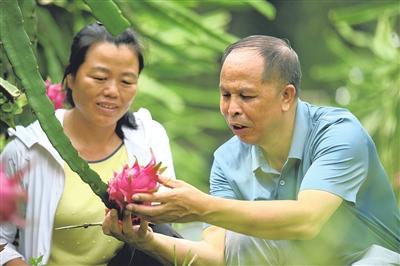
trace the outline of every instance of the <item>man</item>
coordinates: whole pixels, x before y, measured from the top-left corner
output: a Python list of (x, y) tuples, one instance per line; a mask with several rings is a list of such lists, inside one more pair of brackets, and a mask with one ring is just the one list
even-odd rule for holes
[[(201, 265), (329, 264), (354, 265), (377, 264), (384, 265), (400, 263), (400, 216), (393, 191), (379, 159), (373, 141), (354, 116), (344, 109), (313, 106), (299, 99), (301, 72), (297, 54), (286, 42), (270, 36), (251, 36), (241, 40), (227, 48), (223, 57), (220, 79), (220, 109), (235, 136), (224, 144), (215, 152), (210, 181), (210, 196), (181, 181), (161, 181), (173, 189), (167, 192), (136, 195), (133, 200), (161, 202), (153, 207), (136, 204), (129, 205), (123, 225), (118, 225), (115, 212), (111, 210), (103, 225), (103, 231), (140, 248), (166, 262), (174, 261), (174, 253), (180, 264), (189, 252), (196, 255), (195, 263)], [(144, 220), (139, 228), (131, 228), (129, 211), (155, 223), (201, 221), (208, 224), (203, 233), (203, 240), (199, 242), (170, 238), (150, 232)]]

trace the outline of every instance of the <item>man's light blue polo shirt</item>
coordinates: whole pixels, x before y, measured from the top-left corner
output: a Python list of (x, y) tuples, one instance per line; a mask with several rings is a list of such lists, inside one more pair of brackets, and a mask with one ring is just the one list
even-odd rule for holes
[[(293, 137), (287, 161), (280, 172), (270, 167), (258, 146), (243, 143), (235, 136), (221, 146), (214, 154), (214, 161), (210, 178), (210, 193), (215, 196), (232, 199), (247, 200), (270, 200), (297, 199), (298, 192), (304, 190), (323, 190), (339, 196), (345, 201), (326, 224), (317, 238), (306, 241), (291, 241), (295, 247), (303, 247), (299, 252), (304, 259), (304, 263), (348, 263), (355, 260), (359, 254), (374, 243), (398, 252), (400, 251), (400, 215), (393, 191), (378, 156), (374, 143), (357, 119), (347, 110), (338, 108), (313, 106), (298, 99)], [(322, 259), (320, 251), (324, 254)]]

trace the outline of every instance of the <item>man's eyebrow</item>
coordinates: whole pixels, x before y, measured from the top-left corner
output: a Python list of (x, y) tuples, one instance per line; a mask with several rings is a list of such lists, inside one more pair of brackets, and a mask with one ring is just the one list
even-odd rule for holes
[(122, 74), (125, 76), (130, 76), (136, 78), (138, 78), (138, 75), (136, 73), (132, 72), (123, 72)]
[[(244, 92), (253, 92), (255, 89), (252, 87), (241, 87), (237, 89), (239, 90), (237, 91)], [(219, 90), (221, 91), (225, 90), (223, 91), (227, 91), (227, 90), (223, 85), (219, 85)]]

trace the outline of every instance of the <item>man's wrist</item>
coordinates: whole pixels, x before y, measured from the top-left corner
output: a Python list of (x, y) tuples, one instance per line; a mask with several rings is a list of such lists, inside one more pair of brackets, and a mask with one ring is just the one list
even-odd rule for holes
[(215, 213), (217, 212), (218, 198), (214, 196), (207, 194), (205, 194), (204, 203), (203, 201), (202, 207), (203, 209), (199, 212), (201, 213), (199, 218), (198, 220), (206, 223), (210, 223), (211, 224), (215, 219)]

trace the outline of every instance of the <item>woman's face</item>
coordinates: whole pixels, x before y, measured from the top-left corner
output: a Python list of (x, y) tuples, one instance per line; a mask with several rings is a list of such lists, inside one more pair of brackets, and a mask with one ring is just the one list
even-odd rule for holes
[(116, 45), (108, 42), (100, 42), (92, 45), (88, 50), (84, 61), (77, 71), (76, 76), (68, 75), (67, 78), (68, 87), (72, 90), (72, 95), (75, 105), (75, 110), (88, 122), (102, 127), (115, 126), (117, 122), (128, 110), (136, 94), (139, 74), (139, 63), (137, 54), (133, 47), (125, 44)]

